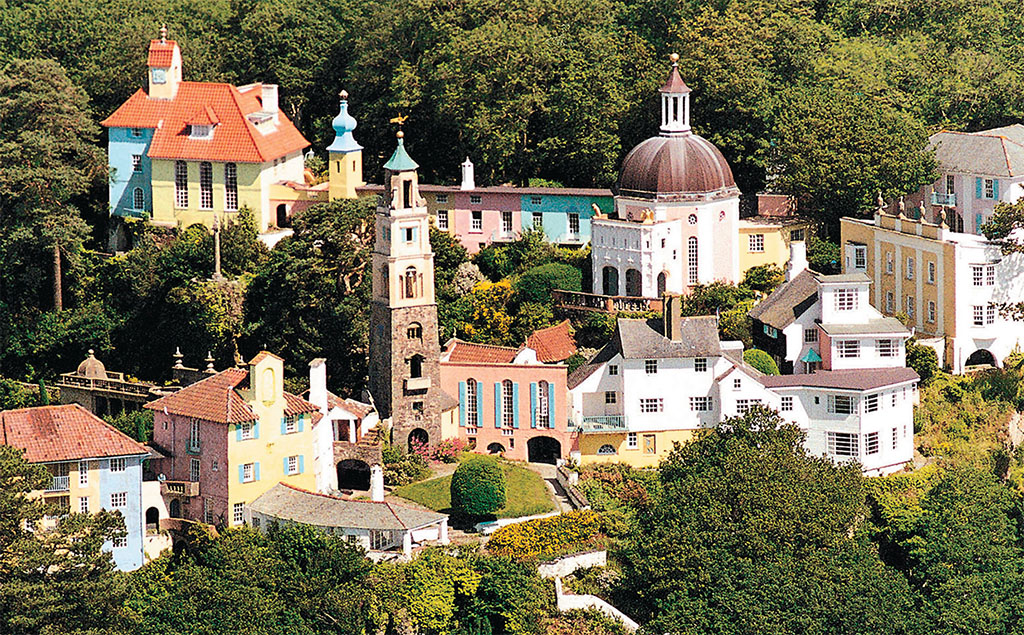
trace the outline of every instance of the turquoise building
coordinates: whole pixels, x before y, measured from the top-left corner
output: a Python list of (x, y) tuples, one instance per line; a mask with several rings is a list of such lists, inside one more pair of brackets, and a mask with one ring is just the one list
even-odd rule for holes
[(110, 172), (109, 194), (110, 212), (113, 216), (136, 218), (148, 218), (152, 215), (153, 203), (151, 183), (152, 167), (148, 152), (153, 133), (153, 129), (143, 128), (109, 127), (108, 132), (108, 160)]
[(539, 224), (549, 241), (560, 245), (589, 244), (591, 237), (591, 220), (593, 217), (595, 204), (605, 215), (615, 209), (611, 193), (576, 194), (567, 192), (562, 188), (522, 188), (531, 191), (520, 195), (520, 204), (522, 229), (536, 228)]

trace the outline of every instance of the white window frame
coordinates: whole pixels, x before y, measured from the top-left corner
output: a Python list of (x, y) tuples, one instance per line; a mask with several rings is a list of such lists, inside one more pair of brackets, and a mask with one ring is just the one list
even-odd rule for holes
[(480, 195), (470, 195), (470, 203), (473, 204), (481, 204), (482, 202), (482, 196)]
[(184, 161), (176, 161), (174, 166), (175, 182), (175, 208), (181, 209), (185, 209), (189, 207), (188, 163)]
[(237, 502), (233, 504), (232, 513), (232, 520), (233, 524), (240, 524), (244, 522), (244, 510), (245, 504), (242, 502)]
[(640, 398), (640, 412), (645, 414), (654, 413), (659, 413), (663, 412), (664, 402), (663, 398)]
[(110, 497), (111, 505), (112, 509), (122, 508), (127, 506), (127, 492), (113, 492)]
[(437, 214), (438, 228), (442, 230), (449, 230), (449, 223), (448, 210), (444, 210), (438, 209)]
[(619, 369), (618, 365), (613, 364), (608, 366), (608, 375), (611, 376), (617, 376), (619, 373)]
[(482, 211), (475, 210), (471, 212), (471, 225), (470, 232), (482, 232)]
[(531, 220), (532, 228), (539, 229), (543, 227), (543, 214), (540, 212), (532, 212)]
[(758, 399), (736, 399), (736, 411), (738, 415), (742, 415), (747, 413), (753, 405), (760, 404), (762, 400)]
[(859, 435), (852, 433), (827, 431), (827, 450), (830, 455), (838, 457), (859, 457)]
[(142, 155), (132, 154), (132, 173), (142, 173)]
[(864, 245), (854, 245), (853, 252), (854, 256), (853, 261), (853, 268), (859, 271), (867, 270), (867, 247)]
[(113, 458), (109, 460), (109, 472), (124, 472), (127, 467), (127, 463), (126, 458), (122, 457), (117, 458)]
[(855, 339), (845, 339), (843, 340), (837, 340), (836, 343), (837, 356), (841, 359), (852, 359), (860, 357), (860, 341)]
[(645, 374), (658, 374), (658, 359), (644, 359), (644, 366)]
[(794, 396), (782, 396), (780, 404), (780, 412), (789, 412), (793, 411), (794, 407)]
[(694, 371), (700, 373), (707, 372), (708, 368), (708, 359), (703, 357), (698, 358), (694, 358)]
[(287, 456), (287, 464), (286, 475), (294, 475), (299, 473), (299, 459), (298, 455)]
[(447, 204), (449, 199), (447, 194), (438, 193), (435, 197), (435, 202), (441, 204)]
[(856, 288), (841, 288), (834, 291), (834, 302), (836, 311), (851, 311), (858, 309), (858, 293)]
[(849, 395), (837, 395), (833, 394), (828, 396), (827, 407), (828, 414), (851, 415), (856, 413), (857, 402), (857, 398)]
[(995, 179), (983, 179), (983, 193), (982, 198), (986, 200), (995, 200)]
[(578, 235), (580, 232), (580, 217), (579, 213), (573, 212), (568, 213), (568, 230), (571, 235)]
[(478, 415), (478, 382), (471, 378), (466, 380), (466, 423), (468, 428), (475, 428), (479, 426)]
[(885, 311), (890, 314), (894, 312), (894, 293), (891, 291), (887, 291), (885, 298)]
[(812, 327), (808, 328), (804, 328), (803, 333), (803, 339), (804, 343), (817, 343), (819, 338), (818, 337), (818, 332), (816, 327)]
[(200, 421), (192, 419), (190, 423), (188, 446), (188, 450), (194, 452), (199, 451), (201, 447), (200, 434)]
[(604, 391), (605, 399), (605, 405), (613, 405), (617, 403), (617, 395), (616, 391)]
[(225, 189), (225, 210), (230, 211), (237, 211), (238, 207), (237, 169), (237, 164), (229, 162), (224, 165)]
[(909, 318), (913, 318), (915, 315), (915, 309), (916, 305), (915, 298), (916, 297), (908, 295), (906, 298), (906, 313)]
[(113, 549), (118, 549), (127, 547), (128, 543), (127, 536), (120, 536), (112, 539), (111, 543)]
[(748, 251), (751, 253), (763, 253), (765, 246), (765, 234), (752, 234), (748, 236)]
[(79, 500), (79, 513), (86, 514), (90, 512), (90, 506), (88, 497), (80, 497)]
[(253, 425), (251, 422), (248, 422), (239, 424), (241, 430), (240, 435), (241, 440), (250, 440), (254, 438)]
[(894, 274), (894, 253), (890, 251), (886, 253), (886, 274)]
[(201, 471), (201, 464), (199, 459), (194, 457), (190, 459), (190, 482), (196, 482), (200, 481)]
[(937, 318), (936, 305), (935, 301), (930, 300), (928, 303), (928, 310), (927, 321), (931, 323), (935, 323)]
[(512, 428), (514, 425), (514, 412), (515, 408), (514, 395), (514, 388), (512, 380), (502, 380), (501, 386), (502, 406), (502, 425), (506, 428)]
[(870, 455), (877, 454), (880, 450), (880, 445), (879, 432), (875, 431), (865, 434), (865, 454)]
[(298, 421), (297, 417), (293, 416), (285, 416), (285, 433), (290, 434), (298, 432)]
[(935, 284), (936, 276), (936, 263), (933, 261), (927, 261), (927, 282), (930, 284)]
[(638, 433), (634, 432), (627, 432), (627, 449), (639, 449), (638, 438)]
[(914, 279), (915, 259), (911, 256), (906, 257), (906, 266), (905, 273), (906, 279), (910, 280)]
[(690, 410), (696, 412), (708, 412), (712, 410), (713, 400), (711, 396), (698, 396), (696, 397), (690, 397), (689, 400)]
[(244, 483), (255, 482), (255, 463), (247, 463), (242, 465), (242, 482)]
[(879, 393), (873, 393), (875, 394), (865, 395), (863, 399), (863, 409), (865, 413), (878, 412), (880, 404)]
[(88, 461), (83, 460), (79, 462), (78, 466), (79, 476), (79, 486), (87, 486), (89, 482), (89, 465)]
[(501, 230), (503, 235), (510, 235), (513, 231), (513, 215), (511, 211), (506, 210), (501, 212)]
[[(551, 386), (550, 382), (544, 381), (538, 382), (538, 389), (537, 422), (539, 427), (544, 428), (549, 428), (553, 427), (551, 420), (549, 402), (550, 404), (550, 394)], [(612, 393), (617, 400), (617, 395), (613, 391)], [(606, 391), (606, 404), (607, 402), (607, 393)]]
[(878, 356), (884, 358), (893, 358), (898, 356), (898, 345), (896, 340), (890, 338), (876, 339), (876, 347)]

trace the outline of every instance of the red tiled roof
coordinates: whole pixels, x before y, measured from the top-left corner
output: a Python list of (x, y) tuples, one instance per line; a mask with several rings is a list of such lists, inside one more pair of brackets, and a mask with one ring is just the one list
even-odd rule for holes
[[(246, 369), (231, 368), (223, 371), (186, 387), (177, 392), (146, 404), (144, 407), (154, 410), (226, 424), (256, 421), (257, 415), (239, 393), (238, 388), (247, 378), (249, 373)], [(316, 406), (288, 392), (283, 392), (286, 404), (284, 412), (288, 416), (317, 411)]]
[[(262, 111), (260, 85), (255, 85), (242, 91), (233, 85), (220, 83), (180, 82), (174, 100), (151, 99), (141, 88), (101, 124), (107, 127), (151, 128), (155, 130), (148, 154), (150, 158), (264, 163), (304, 149), (310, 145), (283, 113), (278, 109), (278, 122), (271, 132), (262, 133), (246, 116)], [(217, 124), (210, 139), (191, 139), (188, 127), (191, 118), (200, 111)]]
[(170, 40), (162, 41), (159, 39), (155, 39), (150, 42), (147, 65), (150, 67), (163, 68), (169, 68), (171, 65), (174, 51), (177, 47), (176, 41)]
[(501, 363), (505, 364), (512, 363), (518, 353), (517, 349), (512, 348), (464, 342), (456, 339), (452, 342), (450, 352), (446, 361), (456, 363)]
[(258, 364), (266, 358), (271, 357), (283, 362), (284, 360), (278, 356), (271, 353), (267, 351), (262, 351), (259, 353), (249, 361), (249, 365), (254, 365)]
[(195, 111), (186, 120), (187, 123), (201, 125), (214, 125), (219, 123), (216, 113), (208, 106), (203, 106)]
[(365, 404), (352, 399), (341, 398), (328, 391), (328, 405), (331, 407), (339, 407), (346, 410), (359, 417), (362, 418), (373, 412), (373, 407), (368, 404)]
[(566, 360), (578, 350), (572, 335), (569, 321), (565, 320), (557, 325), (536, 331), (527, 337), (526, 346), (536, 351), (539, 361), (546, 363), (560, 362)]
[(76, 460), (90, 458), (149, 454), (146, 448), (77, 404), (49, 406), (11, 410), (0, 413), (0, 443), (24, 449), (24, 459), (33, 463)]

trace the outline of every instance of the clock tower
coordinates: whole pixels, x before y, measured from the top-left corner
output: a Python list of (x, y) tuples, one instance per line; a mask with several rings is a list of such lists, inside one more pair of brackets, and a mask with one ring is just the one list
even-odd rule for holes
[(429, 239), (429, 217), (425, 201), (419, 196), (417, 166), (404, 147), (403, 133), (399, 130), (396, 150), (385, 165), (384, 192), (381, 196), (376, 213), (369, 343), (369, 387), (380, 417), (391, 417), (394, 443), (408, 449), (413, 442), (435, 444), (441, 441), (438, 321), (434, 290), (434, 264)]
[(148, 96), (152, 99), (173, 99), (182, 80), (182, 62), (180, 50), (176, 42), (167, 39), (167, 26), (162, 26), (160, 30), (160, 39), (150, 41), (148, 57)]

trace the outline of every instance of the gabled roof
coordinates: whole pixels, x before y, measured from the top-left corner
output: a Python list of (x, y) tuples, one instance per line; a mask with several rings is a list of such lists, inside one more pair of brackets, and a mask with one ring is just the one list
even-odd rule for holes
[[(355, 415), (360, 418), (363, 418), (374, 411), (373, 406), (353, 399), (343, 398), (339, 397), (328, 390), (327, 395), (327, 403), (329, 410), (336, 407), (347, 411)], [(302, 399), (308, 400), (309, 394), (308, 389), (301, 394)]]
[(254, 511), (271, 517), (314, 526), (377, 530), (413, 530), (437, 523), (447, 518), (444, 514), (397, 505), (385, 501), (351, 500), (313, 492), (282, 483), (278, 483), (251, 503), (250, 508)]
[(621, 319), (617, 320), (616, 335), (622, 356), (627, 359), (707, 357), (721, 355), (716, 316), (697, 316), (681, 318), (681, 338), (676, 342), (663, 335), (664, 327), (662, 319)]
[(150, 67), (161, 68), (169, 68), (171, 65), (174, 51), (177, 47), (177, 43), (172, 40), (165, 40), (155, 39), (150, 42), (147, 65)]
[(1020, 123), (1010, 126), (972, 133), (944, 131), (932, 135), (929, 139), (929, 148), (935, 151), (937, 161), (941, 171), (1000, 177), (1015, 177), (1024, 175), (1024, 127)]
[(461, 363), (504, 364), (511, 364), (518, 353), (518, 349), (507, 347), (479, 344), (467, 342), (454, 338), (445, 344), (445, 351), (442, 357), (442, 362)]
[[(249, 373), (246, 369), (230, 368), (183, 388), (175, 393), (145, 404), (144, 408), (225, 424), (252, 422), (258, 419), (256, 413), (239, 393), (239, 387), (247, 380)], [(288, 392), (284, 392), (285, 405), (285, 414), (288, 416), (319, 411), (316, 406)]]
[(564, 320), (560, 324), (536, 331), (529, 335), (526, 341), (526, 346), (536, 351), (538, 360), (544, 363), (552, 363), (564, 361), (576, 352), (577, 347), (572, 335), (569, 320)]
[[(248, 116), (263, 111), (260, 85), (238, 88), (226, 83), (180, 82), (174, 99), (152, 99), (141, 89), (134, 94), (101, 124), (107, 127), (123, 127), (155, 129), (148, 153), (149, 158), (235, 162), (264, 163), (304, 149), (310, 144), (279, 109), (277, 125), (266, 124), (268, 132), (261, 132)], [(202, 111), (204, 119), (217, 123), (211, 139), (191, 139), (188, 127), (189, 123), (204, 123), (190, 120)]]
[(819, 371), (809, 374), (766, 376), (761, 378), (761, 383), (768, 388), (790, 388), (805, 387), (865, 391), (908, 382), (918, 381), (920, 377), (913, 369), (905, 367), (845, 370)]
[(754, 306), (748, 313), (751, 318), (781, 330), (787, 327), (816, 302), (818, 298), (818, 284), (813, 272), (805, 269), (792, 279), (779, 287), (766, 298)]
[(150, 454), (148, 449), (94, 415), (78, 404), (48, 406), (11, 410), (0, 413), (0, 444), (7, 445), (23, 449), (25, 460), (35, 463), (78, 460), (92, 458), (143, 455)]

